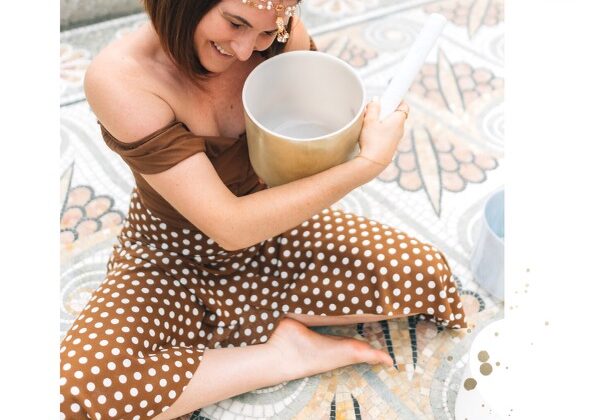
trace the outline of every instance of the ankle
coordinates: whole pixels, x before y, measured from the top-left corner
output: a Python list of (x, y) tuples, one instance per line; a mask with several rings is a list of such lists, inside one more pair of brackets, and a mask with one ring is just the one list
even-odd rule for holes
[(300, 364), (291, 346), (281, 342), (270, 341), (264, 344), (265, 350), (271, 354), (272, 364), (272, 368), (278, 370), (283, 382), (290, 381), (302, 377), (298, 368)]
[(289, 318), (285, 318), (280, 321), (278, 326), (266, 344), (270, 346), (270, 350), (273, 354), (274, 366), (281, 368), (283, 375), (289, 380), (293, 380), (311, 375), (312, 359), (311, 355), (315, 352), (314, 345), (314, 341), (318, 334), (312, 331), (306, 326), (300, 322)]

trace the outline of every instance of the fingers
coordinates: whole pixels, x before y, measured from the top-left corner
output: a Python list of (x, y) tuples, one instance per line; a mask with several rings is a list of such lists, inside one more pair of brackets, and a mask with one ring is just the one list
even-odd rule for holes
[(379, 98), (375, 96), (367, 106), (365, 117), (366, 122), (367, 121), (378, 121), (380, 112), (380, 105)]
[[(370, 103), (367, 106), (365, 113), (365, 121), (379, 121), (380, 112), (381, 108), (379, 97), (374, 97)], [(394, 112), (384, 119), (390, 119), (397, 120), (396, 123), (404, 123), (408, 117), (410, 109), (408, 105), (405, 101), (402, 101), (394, 111)]]
[(408, 117), (409, 113), (409, 108), (407, 104), (403, 100), (399, 106), (382, 121), (385, 124), (390, 124), (394, 126), (403, 126)]
[(397, 112), (409, 113), (409, 109), (410, 111), (408, 104), (404, 101), (402, 101), (398, 106), (396, 109), (396, 113)]
[(409, 112), (410, 110), (408, 105), (406, 102), (402, 101), (396, 109), (394, 113), (396, 114), (400, 114), (402, 116), (402, 120), (403, 122), (408, 118)]

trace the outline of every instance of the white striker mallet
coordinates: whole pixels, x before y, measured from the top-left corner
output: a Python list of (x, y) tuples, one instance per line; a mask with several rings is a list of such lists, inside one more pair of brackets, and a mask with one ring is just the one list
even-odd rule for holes
[(421, 30), (406, 56), (398, 67), (394, 72), (395, 75), (381, 97), (380, 104), (381, 104), (380, 119), (381, 121), (398, 107), (412, 83), (417, 74), (423, 65), (427, 56), (441, 34), (444, 27), (447, 21), (443, 15), (435, 13), (430, 15)]

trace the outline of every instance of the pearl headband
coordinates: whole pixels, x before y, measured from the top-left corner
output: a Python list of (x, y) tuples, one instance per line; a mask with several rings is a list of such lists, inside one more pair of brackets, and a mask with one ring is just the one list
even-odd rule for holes
[(284, 6), (283, 0), (280, 0), (279, 4), (274, 5), (274, 1), (270, 0), (240, 0), (245, 4), (256, 8), (260, 10), (270, 10), (274, 9), (277, 13), (276, 26), (277, 24), (277, 41), (284, 44), (289, 38), (289, 34), (286, 29), (283, 20), (283, 16), (294, 16), (297, 9), (297, 4), (292, 6)]

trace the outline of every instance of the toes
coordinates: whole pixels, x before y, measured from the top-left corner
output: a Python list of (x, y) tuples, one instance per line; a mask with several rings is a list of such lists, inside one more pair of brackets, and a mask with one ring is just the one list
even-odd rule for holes
[(370, 360), (371, 358), (370, 364), (382, 364), (388, 366), (393, 366), (393, 360), (387, 351), (370, 346)]
[(354, 352), (359, 363), (362, 362), (367, 363), (372, 365), (379, 364), (390, 364), (390, 358), (388, 354), (384, 351), (376, 348), (371, 345), (367, 342), (356, 339), (352, 339), (351, 344)]
[(393, 363), (390, 356), (385, 352), (381, 350), (376, 350), (376, 355), (375, 364), (382, 364), (388, 366)]
[(389, 367), (393, 367), (394, 363), (394, 362), (390, 355), (386, 353), (384, 353), (384, 357), (382, 359), (382, 363), (387, 366)]

